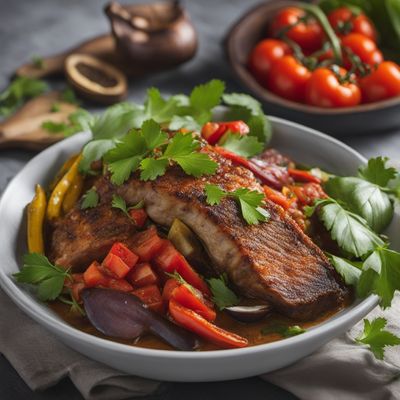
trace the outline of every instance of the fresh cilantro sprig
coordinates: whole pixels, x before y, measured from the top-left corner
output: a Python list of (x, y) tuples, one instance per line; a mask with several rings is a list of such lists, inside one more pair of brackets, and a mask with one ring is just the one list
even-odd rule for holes
[(305, 332), (306, 332), (306, 330), (297, 325), (290, 326), (282, 325), (271, 325), (261, 329), (261, 333), (264, 335), (273, 334), (278, 334), (285, 338), (290, 338), (288, 337), (296, 336)]
[(114, 194), (112, 200), (112, 205), (111, 203), (112, 208), (114, 208), (118, 209), (128, 216), (130, 219), (131, 217), (128, 211), (135, 209), (139, 209), (143, 208), (145, 202), (141, 201), (135, 205), (128, 208), (125, 201), (121, 196)]
[(166, 134), (154, 120), (148, 120), (143, 123), (141, 130), (133, 130), (130, 132), (110, 150), (105, 154), (104, 159), (108, 165), (108, 168), (111, 173), (111, 180), (115, 185), (120, 185), (128, 179), (132, 172), (140, 170), (140, 179), (145, 181), (149, 180), (153, 180), (164, 174), (168, 165), (174, 162), (180, 166), (186, 174), (198, 177), (205, 174), (210, 174), (214, 173), (217, 167), (217, 163), (210, 159), (207, 154), (198, 152), (201, 144), (190, 134), (183, 134), (178, 132), (171, 138)]
[(99, 201), (99, 196), (97, 191), (95, 187), (91, 187), (93, 188), (88, 189), (84, 195), (82, 196), (81, 209), (93, 208), (97, 206)]
[(53, 264), (43, 255), (36, 253), (30, 253), (23, 256), (24, 265), (21, 271), (13, 275), (18, 282), (25, 283), (37, 286), (37, 294), (39, 299), (43, 301), (55, 300), (62, 292), (65, 280), (69, 278), (72, 282), (72, 278), (68, 270), (66, 270), (59, 266)]
[(393, 346), (400, 345), (400, 338), (394, 334), (384, 329), (387, 323), (385, 318), (380, 317), (375, 319), (371, 321), (364, 319), (364, 328), (362, 334), (355, 340), (359, 343), (367, 345), (374, 354), (376, 358), (380, 359), (384, 359), (384, 351), (385, 347), (389, 346)]
[(254, 136), (242, 136), (232, 133), (228, 133), (225, 141), (220, 145), (223, 147), (232, 152), (244, 157), (249, 158), (258, 154), (262, 152), (265, 145), (258, 141), (258, 139)]
[(208, 283), (213, 296), (213, 301), (221, 311), (222, 310), (227, 307), (238, 305), (240, 300), (234, 292), (228, 287), (227, 282), (227, 278), (225, 273), (218, 278), (212, 278), (207, 280)]
[(217, 185), (207, 184), (205, 187), (206, 200), (209, 205), (218, 205), (223, 197), (230, 197), (236, 200), (240, 205), (242, 216), (249, 225), (267, 221), (270, 216), (267, 210), (261, 207), (264, 200), (264, 195), (258, 191), (254, 191), (244, 188), (240, 188), (232, 192), (226, 192)]
[(18, 77), (13, 80), (10, 84), (4, 91), (0, 93), (0, 116), (4, 117), (8, 116), (14, 112), (28, 99), (38, 96), (44, 92), (48, 89), (48, 85), (44, 81), (36, 79), (25, 77)]
[(358, 173), (359, 177), (365, 180), (377, 185), (381, 187), (387, 187), (390, 181), (391, 181), (397, 177), (398, 173), (396, 169), (392, 167), (387, 167), (386, 163), (390, 160), (386, 157), (378, 157), (369, 159), (367, 165), (363, 167), (360, 167)]

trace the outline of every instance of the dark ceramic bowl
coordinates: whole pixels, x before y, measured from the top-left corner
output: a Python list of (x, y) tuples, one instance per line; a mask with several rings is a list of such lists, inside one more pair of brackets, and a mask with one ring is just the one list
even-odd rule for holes
[(392, 130), (400, 127), (400, 97), (394, 98), (379, 102), (361, 105), (355, 107), (330, 109), (312, 106), (287, 100), (270, 92), (259, 84), (246, 67), (248, 57), (252, 49), (260, 40), (266, 36), (266, 28), (280, 8), (297, 4), (291, 1), (271, 1), (260, 4), (249, 11), (236, 22), (227, 34), (224, 45), (229, 62), (240, 83), (263, 103), (266, 113), (295, 121), (338, 137), (352, 135), (360, 135)]

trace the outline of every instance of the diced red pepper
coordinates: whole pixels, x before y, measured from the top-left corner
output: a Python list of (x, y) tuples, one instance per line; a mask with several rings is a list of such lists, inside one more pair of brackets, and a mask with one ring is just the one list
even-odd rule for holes
[(108, 288), (124, 292), (130, 292), (134, 289), (133, 288), (125, 279), (115, 279), (109, 278), (105, 284), (102, 286), (108, 287)]
[(211, 296), (211, 292), (207, 285), (204, 281), (190, 265), (183, 256), (175, 248), (168, 240), (164, 240), (164, 244), (160, 252), (154, 260), (157, 266), (161, 268), (164, 271), (168, 273), (178, 272), (182, 276), (185, 281), (199, 290), (208, 296)]
[(119, 257), (129, 268), (130, 269), (136, 264), (139, 258), (137, 255), (130, 250), (123, 244), (119, 242), (115, 242), (111, 248), (109, 253), (113, 254)]
[(132, 249), (139, 257), (141, 261), (146, 262), (150, 261), (151, 259), (155, 257), (165, 242), (158, 236), (156, 228), (153, 226), (148, 229), (142, 232), (137, 233), (134, 237)]
[(298, 199), (299, 203), (303, 206), (308, 205), (312, 205), (316, 199), (321, 199), (329, 197), (324, 191), (320, 184), (311, 182), (305, 184), (301, 186), (291, 186), (289, 187)]
[(280, 192), (267, 186), (263, 187), (265, 195), (268, 199), (284, 208), (285, 210), (289, 209), (294, 200), (290, 199), (289, 199), (284, 195)]
[(130, 270), (128, 266), (121, 258), (110, 252), (102, 262), (102, 268), (105, 273), (110, 276), (117, 279), (123, 279), (127, 275)]
[(176, 279), (172, 278), (170, 279), (169, 279), (165, 282), (162, 293), (162, 297), (165, 304), (168, 306), (169, 301), (171, 298), (173, 292), (176, 288), (180, 286), (180, 284)]
[(93, 261), (92, 263), (83, 274), (83, 278), (86, 286), (88, 287), (92, 287), (96, 286), (103, 285), (108, 282), (107, 281), (107, 277), (100, 269), (100, 265), (97, 261)]
[(201, 132), (203, 137), (207, 140), (209, 144), (214, 145), (218, 143), (219, 141), (228, 131), (232, 133), (237, 133), (241, 135), (245, 135), (249, 133), (250, 130), (247, 124), (240, 120), (235, 121), (225, 122), (209, 122), (204, 125)]
[(142, 208), (140, 209), (133, 209), (129, 210), (129, 214), (132, 219), (137, 227), (142, 228), (145, 224), (147, 219), (147, 215), (146, 211)]
[(141, 287), (158, 283), (158, 278), (156, 274), (149, 263), (142, 263), (136, 265), (128, 274), (126, 278), (133, 286), (137, 287)]
[(169, 313), (176, 322), (184, 328), (197, 334), (207, 340), (223, 348), (237, 348), (246, 347), (248, 343), (247, 339), (231, 332), (229, 332), (213, 324), (192, 310), (182, 306), (178, 302), (173, 299), (171, 299), (169, 303)]
[(309, 172), (304, 170), (293, 169), (289, 168), (288, 171), (289, 175), (296, 181), (303, 182), (311, 182), (319, 184), (321, 183), (321, 180), (317, 177), (313, 175)]
[(159, 312), (163, 312), (164, 308), (161, 294), (159, 288), (155, 285), (149, 285), (132, 291), (132, 295), (133, 294), (142, 300), (147, 306), (155, 311)]
[(200, 315), (204, 318), (209, 321), (214, 321), (216, 317), (216, 312), (211, 308), (206, 305), (200, 291), (193, 289), (193, 291), (183, 284), (179, 286), (172, 291), (171, 298), (178, 302), (181, 305), (194, 311)]

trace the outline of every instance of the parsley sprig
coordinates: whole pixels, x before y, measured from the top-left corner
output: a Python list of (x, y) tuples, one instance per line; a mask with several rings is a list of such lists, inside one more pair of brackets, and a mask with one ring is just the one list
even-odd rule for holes
[(82, 209), (93, 208), (97, 206), (99, 201), (99, 196), (97, 191), (95, 187), (91, 187), (93, 188), (88, 189), (82, 197), (81, 208)]
[(121, 196), (114, 194), (112, 200), (112, 205), (111, 203), (112, 208), (114, 208), (118, 209), (128, 216), (130, 218), (132, 217), (129, 213), (130, 210), (143, 208), (145, 202), (141, 201), (135, 205), (128, 208), (125, 201)]
[(249, 225), (267, 221), (270, 216), (267, 210), (262, 207), (264, 200), (264, 194), (244, 188), (239, 188), (232, 192), (227, 192), (216, 185), (208, 184), (205, 186), (206, 200), (209, 205), (218, 205), (223, 197), (231, 197), (237, 201), (241, 209), (242, 216)]
[(212, 278), (208, 279), (208, 283), (213, 296), (213, 301), (221, 311), (222, 310), (227, 307), (238, 305), (240, 300), (235, 293), (228, 287), (227, 282), (227, 277), (225, 273), (218, 278)]
[(140, 170), (140, 179), (145, 181), (149, 180), (153, 180), (164, 174), (168, 165), (172, 163), (176, 163), (183, 169), (186, 174), (198, 177), (205, 174), (210, 174), (214, 173), (217, 167), (217, 163), (210, 159), (207, 154), (198, 152), (201, 143), (190, 134), (177, 133), (170, 139), (166, 133), (162, 131), (160, 125), (153, 120), (147, 120), (143, 124), (140, 130), (132, 130), (117, 143), (115, 147), (111, 149), (105, 154), (104, 159), (108, 166), (108, 169), (111, 173), (111, 180), (115, 185), (120, 185), (128, 179), (132, 172)]

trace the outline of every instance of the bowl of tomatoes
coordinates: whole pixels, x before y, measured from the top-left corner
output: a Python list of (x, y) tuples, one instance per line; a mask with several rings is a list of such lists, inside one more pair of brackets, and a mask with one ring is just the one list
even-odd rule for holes
[(394, 129), (400, 125), (400, 68), (395, 60), (400, 50), (400, 0), (397, 8), (391, 5), (397, 1), (351, 0), (346, 1), (324, 0), (310, 4), (285, 0), (265, 2), (255, 7), (237, 21), (227, 34), (225, 42), (226, 55), (238, 80), (263, 103), (266, 111), (270, 114), (290, 119), (337, 136), (360, 135)]

